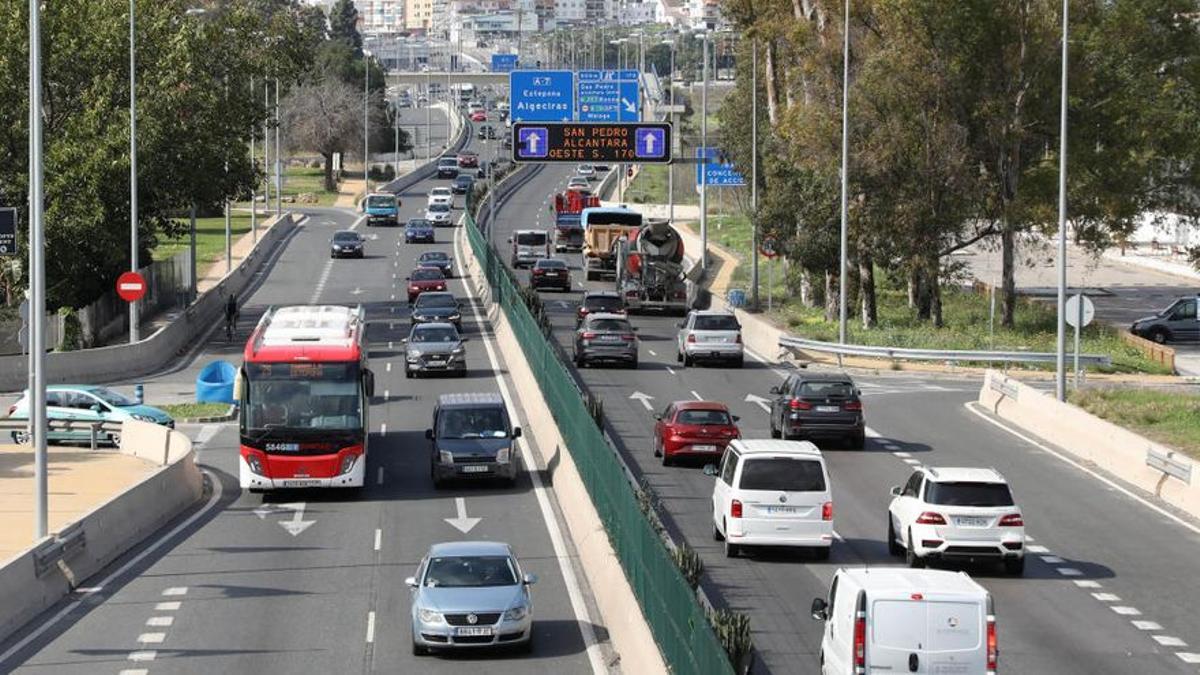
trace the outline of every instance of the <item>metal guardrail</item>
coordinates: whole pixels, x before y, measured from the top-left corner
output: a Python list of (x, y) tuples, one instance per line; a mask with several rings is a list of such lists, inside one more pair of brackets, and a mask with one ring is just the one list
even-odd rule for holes
[(1192, 469), (1192, 462), (1184, 457), (1179, 453), (1174, 451), (1164, 451), (1152, 446), (1147, 449), (1145, 464), (1167, 475), (1178, 479), (1190, 485)]
[[(64, 420), (53, 419), (47, 421), (48, 430), (62, 432), (89, 431), (90, 446), (91, 450), (97, 450), (100, 440), (108, 441), (114, 433), (120, 435), (122, 428), (122, 423), (113, 421), (98, 421)], [(29, 442), (29, 421), (21, 419), (0, 419), (0, 435), (7, 432), (15, 444), (22, 445)]]
[(43, 541), (32, 551), (35, 574), (39, 578), (52, 569), (57, 567), (60, 561), (65, 560), (86, 547), (86, 536), (81, 522), (75, 522), (65, 527), (53, 537)]
[[(831, 343), (789, 336), (780, 336), (778, 344), (783, 349), (814, 351), (845, 356), (858, 356), (902, 360), (946, 361), (953, 362), (1021, 363), (1052, 363), (1056, 361), (1056, 354), (1047, 352), (948, 350), (919, 349)], [(1081, 354), (1078, 361), (1082, 365), (1112, 365), (1111, 356)]]

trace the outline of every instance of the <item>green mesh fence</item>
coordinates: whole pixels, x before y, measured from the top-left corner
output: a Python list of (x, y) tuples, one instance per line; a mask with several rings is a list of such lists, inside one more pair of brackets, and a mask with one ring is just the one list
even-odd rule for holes
[(612, 449), (590, 415), (581, 392), (521, 297), (514, 279), (468, 215), (465, 227), (469, 244), (487, 277), (494, 299), (504, 311), (596, 508), (661, 651), (673, 672), (703, 675), (723, 675), (734, 673), (725, 651), (707, 621), (702, 607), (671, 559), (667, 548), (638, 506), (634, 491)]

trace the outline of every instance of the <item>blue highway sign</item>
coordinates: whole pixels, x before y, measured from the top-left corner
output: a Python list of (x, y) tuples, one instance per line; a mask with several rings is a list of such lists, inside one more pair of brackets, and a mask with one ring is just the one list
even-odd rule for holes
[(527, 160), (534, 159), (543, 159), (547, 157), (549, 143), (547, 127), (524, 127), (517, 130), (518, 142), (514, 149), (518, 158)]
[(510, 114), (513, 121), (539, 122), (543, 121), (564, 122), (573, 120), (575, 115), (574, 102), (574, 79), (572, 71), (526, 70), (515, 70), (510, 73)]
[(497, 54), (491, 55), (491, 72), (510, 72), (515, 70), (517, 66), (517, 54)]
[[(696, 183), (697, 189), (703, 183), (708, 186), (725, 187), (746, 186), (746, 181), (743, 175), (738, 172), (733, 164), (719, 162), (719, 151), (716, 147), (695, 148), (695, 156), (698, 160), (696, 170)], [(707, 156), (707, 161), (702, 160)], [(706, 172), (702, 175), (701, 170)]]
[(636, 155), (638, 159), (660, 159), (666, 156), (667, 150), (666, 143), (667, 129), (660, 127), (644, 127), (636, 129)]
[(578, 85), (579, 103), (579, 120), (585, 122), (635, 122), (639, 120), (640, 100), (640, 91), (637, 70), (592, 70), (580, 72)]

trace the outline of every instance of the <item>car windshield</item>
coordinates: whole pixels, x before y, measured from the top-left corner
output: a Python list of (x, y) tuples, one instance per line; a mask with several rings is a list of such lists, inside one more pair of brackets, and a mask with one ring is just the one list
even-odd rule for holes
[(449, 556), (445, 557), (431, 557), (423, 581), (424, 586), (432, 588), (440, 587), (455, 588), (512, 586), (518, 583), (515, 563), (509, 556)]
[(694, 330), (733, 331), (741, 329), (735, 317), (726, 315), (701, 315), (696, 317), (694, 324)]
[(501, 406), (489, 406), (476, 408), (458, 407), (444, 409), (440, 414), (437, 437), (444, 439), (506, 438), (509, 434), (505, 412)]
[(544, 246), (546, 243), (546, 237), (545, 233), (539, 232), (527, 232), (525, 233), (521, 233), (516, 236), (516, 242), (518, 245), (533, 246)]
[(926, 491), (925, 502), (932, 504), (955, 506), (972, 506), (979, 507), (1012, 506), (1014, 502), (1008, 485), (1004, 483), (972, 482), (929, 482)]
[(824, 491), (826, 487), (821, 462), (805, 459), (779, 458), (745, 459), (742, 470), (740, 488), (746, 490), (760, 490), (794, 492)]
[(95, 396), (111, 406), (118, 407), (124, 407), (137, 405), (136, 402), (113, 390), (103, 387), (99, 387), (89, 391)]
[(611, 332), (630, 332), (630, 326), (628, 322), (617, 319), (600, 319), (591, 321), (588, 325), (589, 330)]
[(445, 167), (455, 167), (457, 164), (457, 158), (444, 158), (439, 161), (439, 165)]
[(623, 310), (623, 303), (620, 298), (612, 297), (592, 297), (586, 299), (584, 305), (591, 311), (606, 312)]
[(423, 294), (417, 299), (416, 309), (445, 308), (457, 308), (457, 302), (452, 295), (428, 294)]
[(431, 204), (427, 210), (434, 213), (444, 213), (450, 211), (450, 206), (446, 204)]
[(430, 221), (422, 219), (415, 219), (407, 222), (407, 227), (416, 229), (433, 227)]
[(410, 343), (451, 343), (459, 341), (459, 336), (457, 332), (453, 327), (445, 326), (436, 326), (426, 327), (424, 326), (414, 329), (410, 337)]
[(731, 425), (732, 421), (728, 413), (722, 410), (681, 410), (676, 417), (676, 423), (694, 425)]
[(369, 196), (367, 202), (368, 208), (387, 208), (396, 206), (394, 198), (386, 196)]
[(444, 280), (444, 275), (438, 268), (416, 268), (410, 276), (410, 279), (414, 281), (439, 280)]
[(358, 242), (359, 238), (358, 234), (353, 232), (339, 232), (334, 234), (334, 241), (339, 242), (347, 242), (351, 243)]
[(420, 261), (444, 261), (449, 259), (448, 254), (438, 251), (440, 252), (426, 252), (420, 256)]
[(536, 268), (541, 268), (566, 269), (566, 264), (564, 261), (555, 259), (544, 259), (538, 261), (535, 265)]
[(431, 191), (430, 195), (434, 197), (450, 197), (451, 195), (449, 188), (435, 188)]
[(807, 381), (800, 383), (798, 392), (797, 393), (802, 396), (821, 397), (833, 397), (848, 398), (855, 395), (854, 387), (851, 383), (842, 381)]

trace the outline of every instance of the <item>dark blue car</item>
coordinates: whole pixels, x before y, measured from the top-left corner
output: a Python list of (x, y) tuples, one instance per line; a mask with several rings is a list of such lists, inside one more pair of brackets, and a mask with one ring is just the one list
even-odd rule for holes
[(435, 230), (432, 222), (425, 219), (413, 219), (406, 222), (405, 233), (405, 239), (406, 243), (413, 243), (418, 242), (431, 243), (435, 243)]

